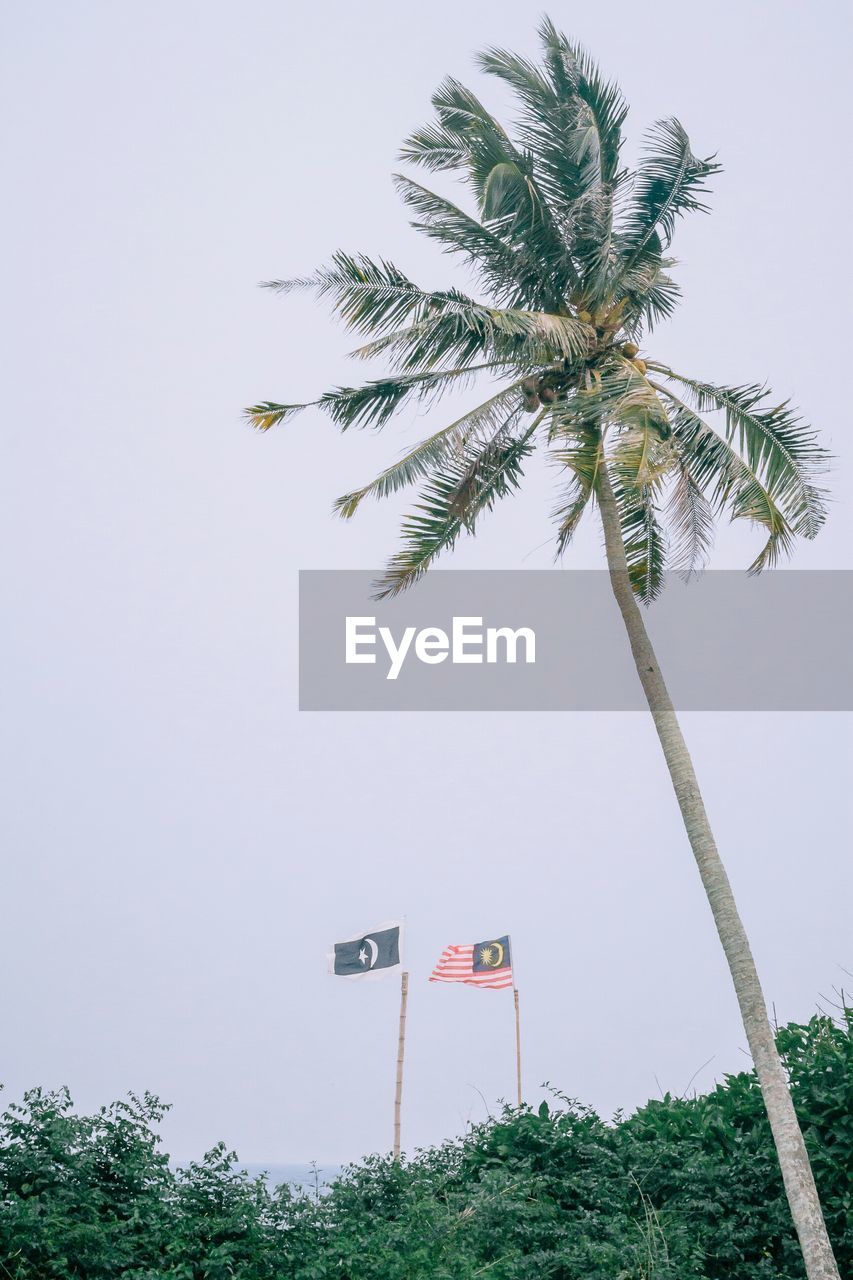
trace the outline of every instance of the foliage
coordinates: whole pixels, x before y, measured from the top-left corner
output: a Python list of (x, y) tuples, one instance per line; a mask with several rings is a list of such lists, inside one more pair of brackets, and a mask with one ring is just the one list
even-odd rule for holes
[[(503, 126), (465, 85), (448, 78), (432, 97), (435, 119), (406, 139), (399, 158), (432, 174), (448, 174), (465, 188), (458, 204), (400, 173), (394, 181), (417, 229), (467, 266), (479, 297), (452, 288), (422, 289), (392, 262), (341, 252), (313, 275), (267, 282), (278, 293), (309, 289), (328, 302), (347, 328), (369, 339), (353, 355), (390, 361), (386, 374), (361, 386), (332, 388), (313, 402), (340, 427), (385, 427), (405, 404), (430, 408), (445, 394), (485, 377), (492, 386), (486, 403), (432, 434), (371, 482), (337, 500), (337, 512), (349, 519), (366, 496), (382, 497), (423, 481), (416, 510), (403, 521), (403, 544), (377, 586), (381, 596), (408, 588), (486, 512), (521, 486), (524, 459), (537, 446), (547, 451), (561, 479), (555, 551), (561, 556), (611, 470), (633, 589), (647, 603), (660, 591), (666, 565), (687, 575), (706, 564), (718, 516), (745, 520), (762, 530), (764, 542), (749, 569), (755, 573), (789, 555), (797, 537), (814, 538), (824, 518), (824, 495), (816, 482), (828, 461), (812, 430), (787, 403), (774, 405), (764, 384), (729, 387), (685, 375), (650, 355), (641, 358), (639, 345), (658, 323), (672, 315), (679, 296), (668, 251), (681, 216), (706, 209), (707, 182), (720, 169), (713, 157), (697, 158), (679, 120), (661, 119), (647, 133), (643, 155), (632, 173), (621, 162), (626, 105), (617, 85), (607, 82), (591, 58), (546, 19), (540, 27), (541, 60), (538, 64), (501, 48), (484, 52), (479, 68), (508, 87), (518, 107), (510, 129)], [(309, 406), (264, 400), (245, 411), (253, 425), (266, 432)], [(531, 427), (521, 425), (524, 411), (537, 414)]]
[(236, 1157), (219, 1144), (200, 1161), (176, 1172), (160, 1149), (156, 1128), (167, 1109), (151, 1094), (106, 1106), (92, 1116), (75, 1116), (67, 1089), (52, 1093), (36, 1089), (8, 1108), (0, 1124), (0, 1275), (21, 1280), (113, 1279), (142, 1280), (220, 1280), (237, 1275), (246, 1280), (273, 1280), (287, 1267), (290, 1247), (298, 1241), (300, 1215), (285, 1188), (272, 1197), (262, 1178), (252, 1179), (234, 1168)]
[[(554, 1093), (551, 1107), (506, 1109), (501, 1117), (400, 1163), (376, 1155), (349, 1169), (319, 1198), (270, 1187), (235, 1168), (235, 1155), (219, 1145), (198, 1162), (176, 1171), (161, 1151), (155, 1130), (166, 1109), (149, 1095), (104, 1108), (91, 1117), (76, 1116), (67, 1093), (31, 1092), (0, 1120), (0, 1275), (10, 1280), (419, 1280), (703, 1280), (794, 1280), (804, 1274), (757, 1083), (752, 1071), (727, 1077), (705, 1096), (687, 1098), (664, 1097), (609, 1125), (589, 1110)], [(841, 1023), (819, 1015), (804, 1026), (785, 1026), (778, 1035), (842, 1274), (853, 1269), (853, 1074), (850, 1010)]]

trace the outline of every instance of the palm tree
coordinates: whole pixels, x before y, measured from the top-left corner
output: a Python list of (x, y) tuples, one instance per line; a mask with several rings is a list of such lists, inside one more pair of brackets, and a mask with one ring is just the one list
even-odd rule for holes
[[(702, 209), (707, 180), (719, 166), (694, 155), (682, 124), (671, 118), (654, 124), (633, 174), (619, 162), (626, 105), (617, 85), (605, 81), (590, 58), (545, 20), (541, 66), (499, 48), (481, 54), (479, 66), (511, 87), (519, 107), (512, 134), (457, 80), (447, 79), (432, 98), (437, 118), (406, 140), (400, 159), (429, 171), (460, 174), (473, 193), (473, 213), (402, 174), (394, 180), (420, 231), (469, 264), (488, 303), (456, 289), (424, 291), (390, 262), (337, 252), (330, 265), (303, 279), (268, 282), (278, 292), (307, 289), (328, 300), (349, 328), (370, 339), (354, 355), (389, 360), (388, 375), (360, 386), (332, 388), (314, 402), (341, 428), (386, 425), (404, 402), (432, 405), (449, 390), (464, 388), (481, 375), (491, 382), (487, 399), (420, 443), (368, 484), (338, 499), (338, 513), (350, 519), (366, 497), (384, 497), (420, 480), (424, 485), (414, 511), (403, 522), (403, 543), (378, 584), (379, 597), (409, 587), (498, 501), (519, 488), (525, 459), (538, 446), (548, 451), (562, 483), (556, 515), (556, 548), (562, 555), (587, 508), (599, 508), (610, 579), (733, 981), (810, 1280), (838, 1280), (808, 1157), (774, 1039), (750, 946), (713, 836), (687, 748), (637, 603), (655, 599), (666, 567), (689, 574), (705, 564), (717, 515), (753, 522), (766, 536), (750, 571), (774, 565), (801, 537), (814, 538), (825, 516), (822, 494), (815, 482), (828, 457), (790, 405), (769, 406), (763, 385), (723, 386), (683, 374), (639, 351), (642, 337), (673, 312), (679, 293), (667, 254), (678, 217)], [(266, 401), (246, 410), (251, 423), (265, 431), (307, 406)]]

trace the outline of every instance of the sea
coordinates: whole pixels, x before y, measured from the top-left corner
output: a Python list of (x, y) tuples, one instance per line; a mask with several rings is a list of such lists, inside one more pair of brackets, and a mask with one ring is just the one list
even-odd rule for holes
[(282, 1164), (244, 1163), (240, 1162), (237, 1167), (245, 1171), (252, 1177), (264, 1176), (270, 1187), (274, 1188), (286, 1183), (306, 1191), (319, 1191), (335, 1179), (342, 1170), (342, 1166), (334, 1164)]

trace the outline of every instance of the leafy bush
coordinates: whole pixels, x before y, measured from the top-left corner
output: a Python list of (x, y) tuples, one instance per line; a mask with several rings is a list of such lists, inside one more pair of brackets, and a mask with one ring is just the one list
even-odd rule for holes
[[(555, 1094), (552, 1107), (506, 1109), (502, 1117), (399, 1164), (378, 1156), (350, 1168), (320, 1197), (278, 1189), (237, 1169), (235, 1155), (221, 1145), (185, 1169), (172, 1169), (155, 1133), (166, 1108), (151, 1095), (113, 1104), (88, 1117), (75, 1116), (68, 1092), (32, 1091), (0, 1119), (0, 1276), (15, 1280), (380, 1280), (698, 1280), (794, 1280), (804, 1274), (754, 1073), (729, 1076), (707, 1095), (684, 1100), (667, 1096), (610, 1125), (585, 1108)], [(781, 1029), (779, 1038), (842, 1273), (853, 1273), (850, 1171), (853, 1167), (853, 1133), (850, 1017), (838, 1024), (822, 1016)]]

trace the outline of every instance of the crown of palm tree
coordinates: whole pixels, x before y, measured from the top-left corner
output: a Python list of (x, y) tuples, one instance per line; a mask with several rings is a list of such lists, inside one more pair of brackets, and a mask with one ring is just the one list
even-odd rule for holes
[[(600, 469), (606, 467), (618, 506), (632, 586), (645, 602), (659, 592), (665, 567), (689, 573), (706, 563), (717, 515), (752, 521), (767, 537), (750, 568), (755, 573), (789, 552), (796, 536), (814, 537), (824, 518), (823, 494), (814, 481), (829, 457), (788, 402), (770, 408), (765, 385), (723, 386), (681, 374), (655, 358), (639, 358), (639, 344), (656, 323), (671, 314), (679, 297), (668, 252), (678, 217), (705, 208), (706, 181), (720, 166), (693, 154), (686, 132), (676, 119), (659, 120), (648, 133), (643, 157), (632, 173), (619, 162), (627, 107), (617, 86), (604, 80), (594, 62), (546, 19), (541, 27), (542, 65), (497, 48), (480, 55), (480, 68), (510, 85), (519, 106), (512, 134), (506, 131), (465, 86), (448, 78), (433, 96), (436, 119), (406, 140), (400, 159), (431, 171), (456, 173), (472, 191), (477, 213), (469, 213), (405, 175), (394, 178), (401, 197), (416, 216), (412, 225), (470, 264), (488, 303), (454, 289), (426, 292), (388, 261), (337, 252), (330, 265), (303, 279), (267, 282), (276, 291), (309, 289), (326, 298), (350, 329), (371, 339), (354, 356), (389, 360), (389, 374), (358, 387), (336, 387), (313, 401), (342, 428), (385, 425), (405, 401), (433, 402), (480, 376), (493, 380), (490, 398), (424, 440), (367, 485), (338, 499), (336, 509), (349, 519), (366, 496), (383, 497), (421, 480), (423, 488), (414, 511), (403, 522), (403, 544), (379, 582), (379, 595), (393, 595), (412, 583), (498, 500), (519, 488), (525, 459), (538, 445), (547, 450), (561, 477), (555, 546), (562, 554), (595, 494)], [(266, 401), (245, 411), (253, 425), (265, 431), (307, 406)]]

